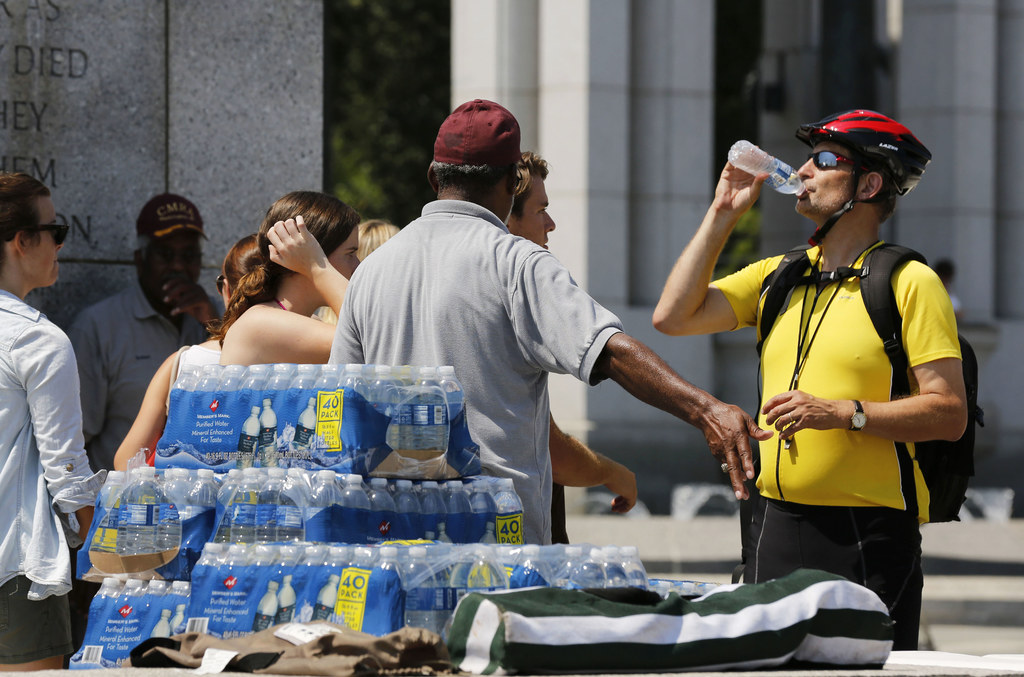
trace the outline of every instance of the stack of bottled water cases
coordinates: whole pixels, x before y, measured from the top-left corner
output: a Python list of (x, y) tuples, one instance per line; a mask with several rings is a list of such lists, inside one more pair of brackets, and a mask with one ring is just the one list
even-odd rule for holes
[(219, 543), (268, 543), (290, 541), (363, 544), (394, 540), (420, 539), (459, 543), (522, 543), (523, 506), (510, 479), (482, 476), (439, 483), (433, 480), (413, 481), (404, 479), (370, 478), (366, 480), (357, 474), (338, 474), (331, 470), (311, 472), (295, 468), (229, 470), (221, 485), (217, 500), (217, 524), (212, 540)]
[(82, 647), (70, 658), (69, 669), (87, 669), (120, 667), (126, 664), (131, 650), (142, 641), (151, 637), (168, 637), (185, 631), (191, 585), (186, 581), (173, 581), (129, 579), (125, 581), (110, 577), (105, 579), (90, 605), (88, 623)]
[[(86, 540), (88, 547), (79, 551), (78, 576), (96, 581), (106, 574), (151, 572), (165, 579), (187, 579), (205, 543), (345, 542), (358, 544), (415, 539), (455, 543), (522, 543), (523, 507), (510, 479), (483, 476), (445, 482), (374, 478), (365, 481), (360, 475), (279, 467), (235, 469), (220, 477), (208, 469), (169, 468), (158, 473), (153, 467), (142, 467), (129, 474), (112, 471), (98, 497), (93, 523)], [(160, 555), (160, 559), (135, 556)]]
[(442, 632), (459, 599), (466, 594), (540, 585), (570, 588), (647, 587), (647, 576), (634, 548), (579, 546), (505, 546), (481, 544), (389, 543), (373, 546), (302, 544), (232, 544), (208, 543), (193, 573), (193, 593), (187, 612), (188, 630), (226, 638), (246, 635), (279, 623), (327, 620), (375, 635), (382, 635), (408, 625)]
[(380, 636), (406, 626), (422, 627), (442, 634), (459, 600), (466, 594), (534, 586), (554, 586), (566, 588), (648, 587), (647, 575), (634, 547), (576, 545), (561, 546), (418, 543), (386, 543), (378, 545), (331, 545), (296, 542), (284, 544), (207, 543), (192, 573), (192, 582), (178, 582), (105, 579), (91, 606), (86, 641), (72, 662), (74, 668), (119, 666), (133, 647), (146, 638), (186, 632), (199, 632), (223, 638), (241, 637), (282, 623), (324, 620)]
[(382, 476), (424, 479), (447, 479), (480, 474), (479, 449), (470, 437), (466, 422), (463, 391), (452, 366), (426, 366), (275, 364), (271, 365), (183, 367), (171, 389), (168, 421), (156, 450), (156, 467), (212, 468), (221, 471), (251, 467), (295, 467)]

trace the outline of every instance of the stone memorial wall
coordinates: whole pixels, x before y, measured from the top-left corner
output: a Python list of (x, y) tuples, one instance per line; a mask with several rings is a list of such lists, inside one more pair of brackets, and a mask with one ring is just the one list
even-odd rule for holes
[(290, 190), (322, 188), (323, 8), (319, 0), (0, 0), (0, 171), (24, 171), (50, 186), (59, 221), (71, 226), (61, 257), (61, 279), (53, 287), (33, 292), (28, 301), (65, 327), (79, 309), (133, 282), (134, 222), (140, 208), (152, 195), (167, 191), (183, 194), (199, 206), (209, 238), (205, 245), (203, 281), (211, 293), (225, 251), (241, 236), (256, 229), (270, 202)]

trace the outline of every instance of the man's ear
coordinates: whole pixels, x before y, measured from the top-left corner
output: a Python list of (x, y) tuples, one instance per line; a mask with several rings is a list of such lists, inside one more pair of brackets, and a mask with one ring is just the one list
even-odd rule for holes
[(519, 179), (518, 169), (515, 166), (508, 174), (506, 181), (506, 189), (510, 195), (515, 196), (517, 187), (518, 189)]
[(436, 195), (439, 191), (439, 183), (436, 176), (434, 169), (433, 162), (428, 166), (427, 177), (428, 182), (430, 185), (432, 190)]
[(876, 171), (870, 171), (861, 177), (858, 199), (868, 199), (878, 196), (884, 185), (884, 180), (881, 174)]
[(134, 265), (135, 265), (137, 269), (141, 269), (144, 264), (144, 253), (142, 249), (136, 249), (133, 254)]

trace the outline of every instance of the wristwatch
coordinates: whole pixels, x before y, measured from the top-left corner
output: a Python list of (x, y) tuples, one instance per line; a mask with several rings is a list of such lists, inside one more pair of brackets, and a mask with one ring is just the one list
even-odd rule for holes
[(853, 400), (855, 407), (855, 411), (851, 418), (850, 431), (859, 431), (863, 429), (867, 422), (867, 418), (864, 412), (861, 402), (857, 400)]

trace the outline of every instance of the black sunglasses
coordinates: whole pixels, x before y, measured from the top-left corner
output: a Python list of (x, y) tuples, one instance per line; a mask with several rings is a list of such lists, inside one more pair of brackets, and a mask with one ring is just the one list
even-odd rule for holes
[(225, 275), (221, 274), (216, 277), (215, 282), (218, 293), (223, 293), (223, 287), (226, 280)]
[(851, 159), (833, 152), (825, 150), (813, 152), (808, 155), (808, 159), (812, 160), (816, 168), (823, 170), (830, 169), (836, 169), (839, 164), (845, 164), (856, 167), (858, 163)]
[(49, 224), (43, 225), (36, 228), (29, 228), (20, 230), (10, 234), (5, 239), (8, 241), (13, 240), (18, 232), (44, 232), (49, 231), (52, 233), (54, 241), (56, 245), (61, 245), (66, 238), (69, 231), (69, 226), (61, 224)]
[(50, 231), (52, 234), (56, 245), (61, 245), (66, 238), (69, 231), (69, 226), (64, 224), (50, 224), (46, 225), (40, 226), (36, 229), (41, 232)]

